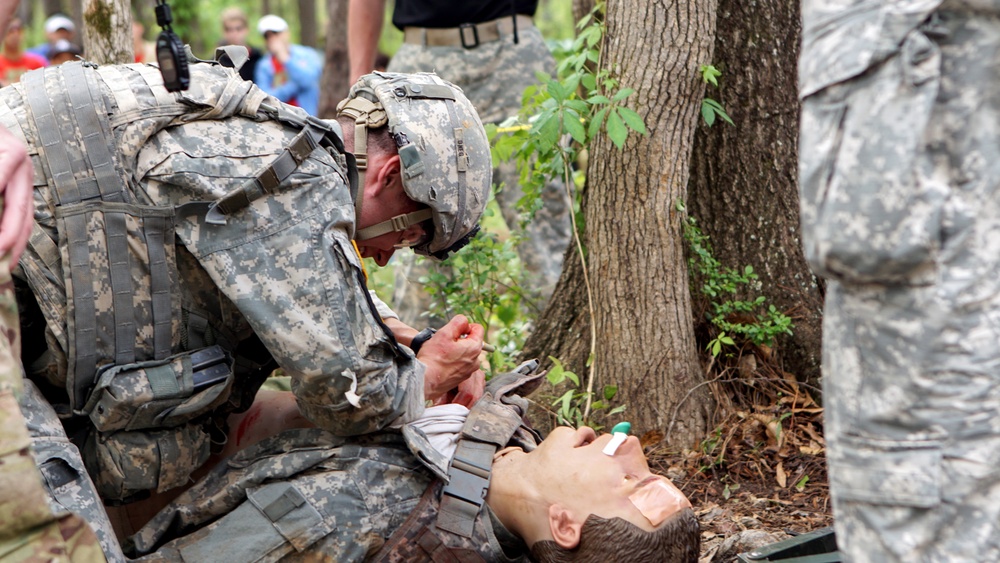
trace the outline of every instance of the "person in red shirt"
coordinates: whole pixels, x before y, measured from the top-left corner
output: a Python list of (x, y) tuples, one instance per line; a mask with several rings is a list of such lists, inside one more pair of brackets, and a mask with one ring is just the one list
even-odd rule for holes
[(18, 82), (22, 74), (28, 71), (47, 66), (48, 62), (45, 58), (37, 54), (25, 52), (23, 44), (23, 22), (18, 18), (13, 18), (7, 29), (0, 52), (0, 86), (6, 86)]

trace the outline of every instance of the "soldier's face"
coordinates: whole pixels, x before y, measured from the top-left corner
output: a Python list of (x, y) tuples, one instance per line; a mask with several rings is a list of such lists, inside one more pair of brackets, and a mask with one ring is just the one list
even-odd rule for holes
[(591, 514), (606, 518), (620, 517), (647, 531), (652, 531), (665, 519), (690, 506), (690, 502), (667, 478), (651, 473), (638, 438), (630, 435), (611, 457), (601, 452), (612, 437), (609, 433), (598, 436), (589, 426), (576, 430), (566, 427), (556, 429), (528, 456), (532, 458), (531, 470), (552, 487), (555, 502), (569, 509), (582, 519)]
[(412, 225), (403, 231), (392, 232), (358, 243), (358, 248), (362, 256), (366, 258), (373, 258), (378, 265), (384, 267), (396, 250), (421, 244), (428, 236), (420, 224)]

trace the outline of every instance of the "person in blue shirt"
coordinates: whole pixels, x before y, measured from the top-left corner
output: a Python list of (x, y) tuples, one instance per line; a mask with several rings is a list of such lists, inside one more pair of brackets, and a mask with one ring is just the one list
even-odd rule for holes
[(258, 63), (255, 72), (254, 82), (267, 93), (286, 103), (302, 108), (312, 115), (317, 115), (319, 98), (319, 82), (323, 67), (323, 61), (320, 53), (309, 47), (291, 43), (287, 22), (281, 17), (274, 15), (266, 15), (258, 21), (258, 31), (264, 36), (268, 53)]

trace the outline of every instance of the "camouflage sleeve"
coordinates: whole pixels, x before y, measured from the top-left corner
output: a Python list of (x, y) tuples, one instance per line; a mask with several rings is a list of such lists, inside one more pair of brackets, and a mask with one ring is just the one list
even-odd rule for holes
[[(354, 212), (341, 161), (325, 151), (317, 150), (281, 185), (246, 208), (229, 215), (225, 225), (208, 225), (200, 215), (185, 216), (178, 222), (177, 235), (207, 271), (219, 289), (235, 304), (291, 380), (302, 413), (318, 426), (339, 435), (357, 435), (416, 418), (423, 412), (423, 365), (398, 345), (379, 318), (365, 284), (360, 261), (350, 241)], [(198, 122), (160, 132), (143, 152), (158, 160), (145, 175), (145, 189), (151, 199), (182, 203), (191, 199), (215, 199), (242, 184), (248, 176), (272, 159), (275, 143), (286, 143), (291, 133), (274, 123), (233, 120), (226, 122)]]

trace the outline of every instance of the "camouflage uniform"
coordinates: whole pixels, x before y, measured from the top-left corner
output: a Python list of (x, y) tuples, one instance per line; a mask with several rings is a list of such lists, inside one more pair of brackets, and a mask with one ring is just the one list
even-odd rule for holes
[[(426, 527), (412, 530), (418, 542), (393, 535), (415, 511), (438, 523), (433, 535), (445, 545), (475, 553), (483, 560), (500, 562), (527, 561), (525, 544), (507, 530), (483, 502), (468, 537), (441, 529), (441, 483), (449, 471), (449, 460), (435, 450), (420, 430), (408, 424), (400, 430), (344, 439), (318, 429), (286, 431), (237, 453), (158, 514), (152, 521), (131, 539), (140, 561), (210, 561), (223, 552), (231, 561), (390, 561), (409, 562), (426, 560), (425, 545), (442, 545), (425, 537)], [(486, 426), (506, 427), (515, 433), (508, 443), (530, 450), (540, 441), (534, 432), (519, 424), (528, 404), (523, 398), (507, 394), (526, 381), (515, 373), (494, 378), (480, 402), (475, 406), (463, 430), (464, 435), (486, 432)], [(425, 493), (430, 499), (425, 505), (419, 502)]]
[[(432, 46), (404, 43), (390, 61), (389, 69), (395, 72), (435, 71), (443, 78), (462, 87), (485, 123), (498, 123), (518, 113), (521, 107), (521, 98), (526, 87), (537, 84), (535, 77), (536, 72), (555, 73), (555, 63), (537, 27), (519, 24), (517, 45), (510, 34), (504, 34), (498, 41), (486, 42), (472, 49), (456, 46)], [(526, 228), (525, 239), (516, 249), (527, 275), (525, 286), (538, 300), (543, 309), (561, 273), (562, 258), (571, 237), (570, 219), (565, 190), (561, 182), (550, 182), (541, 194), (543, 205)], [(397, 275), (393, 304), (402, 321), (414, 326), (427, 323), (418, 316), (429, 309), (430, 299), (417, 281), (431, 270), (440, 267), (407, 255), (402, 255), (396, 259)], [(519, 175), (512, 161), (501, 164), (495, 172), (495, 183), (503, 186), (495, 195), (506, 224), (512, 229), (518, 229), (521, 221), (516, 205), (523, 193), (519, 185)], [(436, 319), (432, 324), (441, 324), (446, 319)]]
[(20, 341), (18, 314), (10, 273), (10, 256), (2, 256), (0, 260), (0, 324), (3, 328), (3, 335), (0, 339), (0, 560), (12, 563), (23, 561), (42, 561), (61, 562), (68, 561), (91, 562), (103, 561), (102, 550), (93, 532), (78, 515), (49, 506), (45, 483), (36, 465), (30, 448), (31, 440), (17, 398), (23, 391), (23, 381), (19, 355)]
[[(103, 499), (128, 501), (145, 490), (165, 491), (189, 482), (191, 472), (207, 460), (211, 442), (225, 441), (225, 415), (248, 406), (274, 360), (290, 376), (300, 411), (319, 427), (337, 435), (363, 434), (416, 418), (423, 412), (423, 365), (397, 343), (379, 317), (367, 291), (360, 258), (353, 244), (355, 208), (350, 189), (348, 159), (325, 134), (319, 144), (314, 134), (325, 126), (339, 135), (339, 126), (322, 123), (276, 101), (229, 69), (213, 64), (193, 64), (190, 91), (167, 94), (157, 68), (141, 65), (93, 67), (70, 63), (27, 75), (19, 85), (0, 90), (0, 122), (24, 139), (35, 164), (35, 229), (18, 273), (44, 315), (45, 352), (24, 361), (47, 395), (28, 394), (39, 466), (57, 461), (86, 478), (77, 445)], [(489, 171), (485, 137), (477, 119), (449, 103), (449, 112), (464, 119), (466, 135), (468, 174), (450, 174), (483, 184), (472, 169)], [(438, 207), (463, 216), (486, 198), (474, 187), (463, 193), (438, 192)], [(102, 515), (89, 521), (102, 530), (107, 519), (88, 481), (77, 481), (88, 495), (52, 495), (79, 510), (97, 506)], [(211, 366), (223, 367), (220, 377), (198, 388), (196, 357), (218, 345), (222, 351)], [(445, 171), (424, 150), (413, 162), (431, 183)], [(428, 111), (414, 90), (406, 110), (411, 120)], [(438, 148), (438, 130), (416, 131), (409, 137)], [(106, 544), (109, 556), (121, 556), (117, 545)]]
[(839, 547), (850, 561), (1000, 561), (1000, 258), (1000, 130), (1000, 4), (996, 0), (854, 1), (807, 0), (803, 2), (803, 38), (799, 81), (803, 103), (800, 146), (800, 179), (804, 251), (815, 271), (829, 279), (825, 305), (823, 362), (829, 473)]

